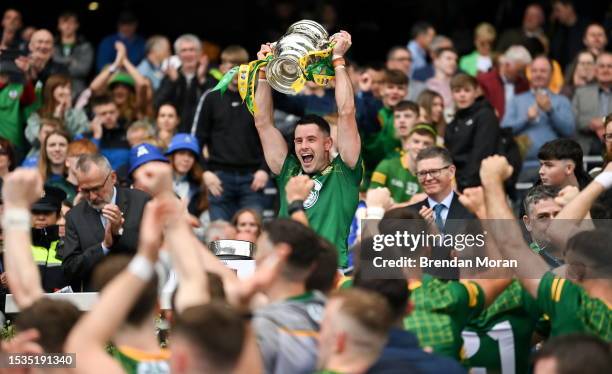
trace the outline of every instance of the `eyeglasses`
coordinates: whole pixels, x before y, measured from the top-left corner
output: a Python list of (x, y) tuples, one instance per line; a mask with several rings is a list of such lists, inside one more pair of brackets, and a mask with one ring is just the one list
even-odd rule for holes
[(108, 180), (108, 179), (112, 173), (112, 171), (110, 171), (105, 178), (103, 183), (97, 186), (89, 188), (83, 188), (79, 187), (79, 191), (84, 194), (88, 195), (92, 193), (99, 193), (101, 189), (105, 186)]
[(433, 178), (437, 178), (440, 177), (442, 171), (450, 167), (452, 165), (448, 165), (441, 168), (421, 171), (416, 173), (416, 175), (419, 180), (423, 180), (426, 179), (427, 175), (429, 175)]

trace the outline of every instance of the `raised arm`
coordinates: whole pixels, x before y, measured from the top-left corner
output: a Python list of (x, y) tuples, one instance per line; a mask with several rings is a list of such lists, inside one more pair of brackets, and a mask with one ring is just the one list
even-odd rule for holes
[[(274, 112), (271, 88), (265, 79), (260, 79), (258, 82), (255, 95), (255, 102), (257, 110), (254, 116), (255, 125), (259, 135), (266, 161), (272, 173), (277, 175), (280, 174), (281, 170), (288, 153), (288, 146), (283, 136), (279, 130), (275, 128), (273, 114)], [(269, 44), (263, 44), (257, 55), (259, 59), (264, 59), (267, 54), (272, 52)]]
[[(346, 165), (352, 169), (356, 167), (361, 150), (361, 143), (356, 118), (356, 113), (354, 93), (352, 84), (345, 67), (343, 63), (335, 65), (335, 90), (336, 102), (338, 110), (338, 122), (337, 146), (340, 156)], [(333, 48), (333, 60), (341, 59), (351, 46), (351, 35), (345, 31), (341, 31), (332, 37), (335, 44)]]
[(503, 183), (512, 173), (512, 169), (505, 157), (496, 155), (486, 158), (481, 164), (480, 176), (485, 193), (486, 212), (490, 220), (499, 220), (495, 222), (490, 221), (491, 231), (502, 255), (507, 259), (514, 259), (518, 261), (519, 267), (529, 266), (528, 278), (520, 271), (516, 274), (525, 288), (532, 296), (536, 297), (540, 279), (549, 268), (541, 257), (532, 252), (524, 241), (521, 230), (513, 213), (507, 202), (507, 197), (504, 190)]
[(3, 188), (4, 214), (2, 223), (4, 236), (4, 258), (9, 287), (17, 305), (22, 309), (29, 306), (43, 295), (39, 271), (33, 260), (31, 245), (31, 229), (30, 206), (41, 196), (43, 183), (39, 173), (35, 170), (29, 169), (19, 169), (5, 177)]
[(106, 87), (108, 81), (113, 73), (119, 68), (123, 65), (123, 60), (127, 58), (125, 48), (125, 46), (120, 42), (115, 43), (115, 48), (117, 51), (115, 60), (112, 65), (104, 67), (100, 67), (101, 71), (94, 79), (91, 83), (89, 87), (94, 93), (99, 93), (103, 91)]

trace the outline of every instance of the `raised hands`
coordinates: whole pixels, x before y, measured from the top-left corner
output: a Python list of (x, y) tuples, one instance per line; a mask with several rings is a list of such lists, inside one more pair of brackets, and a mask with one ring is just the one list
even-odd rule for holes
[(481, 180), (484, 186), (487, 182), (492, 183), (502, 183), (511, 176), (513, 171), (513, 167), (508, 163), (507, 159), (503, 156), (498, 155), (494, 155), (486, 158), (482, 161), (480, 170), (480, 174)]
[(348, 32), (343, 30), (338, 33), (332, 35), (331, 40), (334, 44), (332, 53), (334, 58), (343, 57), (352, 45), (351, 36)]
[(482, 187), (473, 187), (464, 189), (462, 194), (458, 196), (460, 203), (466, 207), (466, 208), (480, 219), (487, 219), (487, 212), (484, 197), (484, 191)]
[(289, 203), (294, 201), (301, 200), (306, 200), (311, 191), (314, 186), (313, 180), (309, 177), (305, 175), (301, 175), (290, 178), (285, 188), (287, 201)]
[(35, 169), (22, 169), (20, 168), (9, 174), (4, 178), (4, 182), (2, 190), (2, 194), (5, 208), (23, 208), (29, 210), (31, 205), (39, 199), (41, 198), (43, 190), (43, 181), (39, 172)]

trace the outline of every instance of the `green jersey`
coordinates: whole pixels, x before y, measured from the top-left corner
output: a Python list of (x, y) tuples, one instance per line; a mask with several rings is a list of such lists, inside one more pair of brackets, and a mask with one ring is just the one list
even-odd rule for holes
[(124, 346), (113, 349), (112, 355), (120, 363), (127, 374), (137, 374), (141, 373), (160, 374), (166, 374), (170, 373), (170, 365), (169, 367), (170, 353), (168, 350), (162, 349), (156, 353), (151, 353), (140, 351), (140, 350)]
[(552, 272), (547, 272), (540, 281), (537, 300), (538, 306), (551, 320), (551, 336), (555, 336), (572, 333), (585, 333), (595, 335), (609, 342), (612, 341), (612, 315), (611, 306), (606, 304), (603, 300), (589, 296), (583, 288), (569, 280), (555, 276)]
[(369, 188), (385, 187), (389, 189), (393, 200), (397, 203), (409, 201), (414, 195), (422, 191), (422, 189), (415, 175), (411, 172), (403, 155), (383, 160), (376, 168), (372, 176)]
[(0, 89), (0, 136), (10, 141), (12, 145), (19, 148), (24, 144), (24, 138), (23, 133), (24, 131), (25, 117), (22, 110), (20, 101), (24, 88), (24, 84), (10, 83)]
[[(303, 205), (310, 225), (314, 231), (334, 244), (338, 250), (340, 267), (346, 267), (348, 263), (348, 255), (347, 240), (352, 222), (359, 200), (359, 187), (363, 174), (363, 169), (361, 156), (353, 169), (349, 168), (342, 160), (340, 156), (336, 156), (327, 168), (312, 176), (314, 186)], [(280, 205), (279, 216), (284, 217), (288, 216), (285, 187), (290, 178), (303, 173), (298, 159), (293, 155), (287, 155), (280, 173), (276, 178), (280, 194)]]
[(532, 335), (541, 313), (534, 298), (515, 280), (478, 316), (470, 321), (462, 333), (466, 366), (476, 369), (484, 369), (501, 374), (527, 373), (528, 369)]
[(469, 281), (464, 283), (456, 281), (446, 281), (435, 278), (425, 273), (420, 284), (410, 285), (412, 291), (410, 297), (413, 310), (404, 320), (404, 327), (418, 336), (421, 347), (430, 347), (437, 353), (459, 360), (463, 343), (461, 333), (469, 320), (480, 314), (484, 306), (484, 295), (480, 287), (474, 282)]
[(362, 147), (367, 179), (364, 182), (366, 188), (370, 180), (372, 172), (381, 161), (387, 158), (396, 156), (401, 148), (401, 144), (400, 139), (396, 138), (393, 120), (393, 110), (389, 108), (384, 107), (379, 110), (377, 117), (377, 121), (381, 127), (380, 131), (365, 137), (362, 137), (363, 141)]

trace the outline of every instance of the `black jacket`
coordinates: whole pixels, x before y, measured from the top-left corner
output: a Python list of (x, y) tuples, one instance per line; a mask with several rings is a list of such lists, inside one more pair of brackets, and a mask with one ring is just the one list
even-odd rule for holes
[(479, 174), (480, 164), (483, 159), (497, 153), (499, 144), (500, 130), (499, 122), (492, 107), (484, 97), (480, 97), (468, 108), (457, 111), (453, 120), (447, 127), (445, 134), (445, 145), (449, 151), (457, 168), (456, 178), (459, 189), (462, 190), (467, 187), (480, 186)]
[(220, 170), (252, 173), (259, 169), (268, 171), (264, 157), (262, 146), (255, 126), (253, 117), (242, 100), (238, 92), (227, 90), (223, 95), (218, 91), (207, 92), (201, 100), (196, 126), (196, 136), (201, 146), (207, 145), (209, 155), (206, 168), (213, 171)]
[(188, 86), (187, 79), (179, 68), (179, 75), (177, 81), (172, 81), (167, 75), (163, 78), (158, 89), (155, 94), (154, 99), (154, 104), (155, 108), (159, 108), (164, 103), (169, 102), (175, 105), (178, 110), (180, 118), (180, 123), (178, 127), (177, 132), (191, 133), (191, 129), (197, 105), (201, 95), (208, 89), (213, 87), (217, 83), (213, 78), (209, 76), (205, 83), (201, 85), (197, 82), (197, 77), (194, 76)]
[[(91, 290), (90, 279), (93, 268), (105, 257), (101, 244), (104, 239), (104, 229), (99, 212), (91, 207), (86, 201), (82, 201), (68, 212), (66, 216), (66, 235), (60, 255), (63, 261), (62, 265), (66, 276), (72, 285), (82, 284), (85, 291)], [(110, 250), (110, 254), (136, 254), (139, 235), (140, 223), (145, 205), (150, 199), (149, 195), (141, 191), (117, 187), (116, 203), (124, 215), (123, 234), (114, 238), (114, 243)]]

